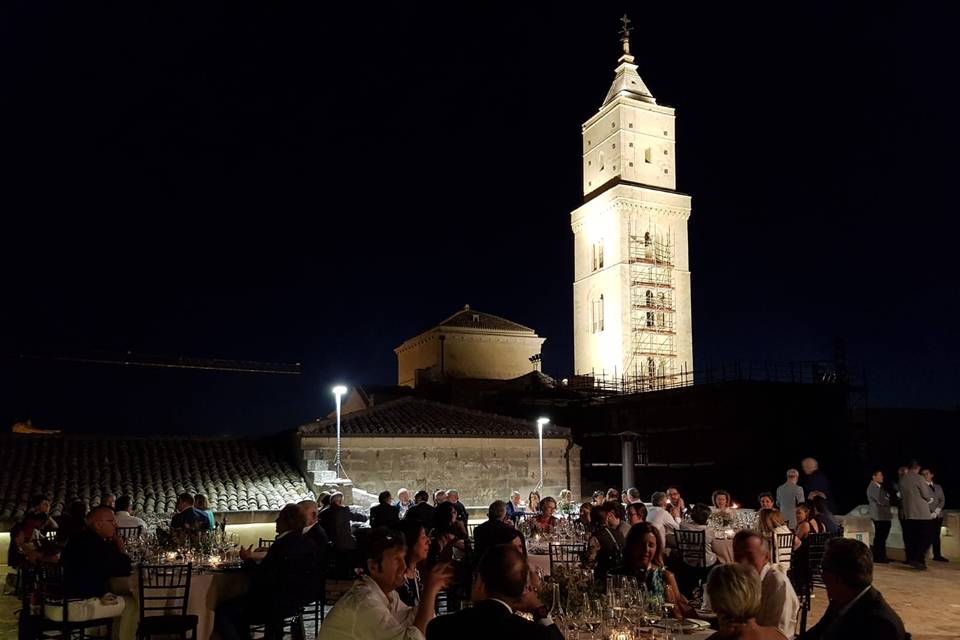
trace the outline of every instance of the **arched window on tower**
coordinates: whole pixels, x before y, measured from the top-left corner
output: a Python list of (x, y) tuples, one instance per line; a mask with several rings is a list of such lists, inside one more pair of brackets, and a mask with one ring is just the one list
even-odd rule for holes
[(604, 297), (601, 293), (599, 300), (599, 331), (603, 332), (604, 328)]
[(654, 298), (653, 294), (651, 290), (646, 290), (645, 297), (645, 305), (647, 309), (646, 314), (646, 327), (654, 327), (654, 311), (652, 310), (654, 305)]
[(657, 326), (661, 328), (665, 328), (665, 313), (664, 311), (666, 307), (664, 291), (663, 293), (662, 291), (657, 293), (657, 309), (658, 309), (656, 317), (657, 319)]
[(649, 232), (645, 232), (644, 236), (645, 258), (651, 259), (653, 255), (653, 248), (651, 239), (651, 235)]
[(602, 332), (604, 329), (604, 297), (602, 293), (599, 298), (591, 300), (591, 319), (592, 333)]

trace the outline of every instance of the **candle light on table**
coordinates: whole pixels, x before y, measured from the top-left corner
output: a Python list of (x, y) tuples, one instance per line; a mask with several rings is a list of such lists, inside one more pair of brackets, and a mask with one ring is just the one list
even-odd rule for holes
[(210, 555), (208, 559), (209, 564), (213, 566), (217, 566), (219, 565), (221, 561), (221, 557), (218, 555)]
[(169, 552), (166, 552), (165, 557), (167, 561), (174, 561), (176, 558), (176, 552), (171, 551), (167, 551)]
[(614, 629), (611, 633), (608, 640), (635, 640), (632, 631), (628, 630), (618, 630)]

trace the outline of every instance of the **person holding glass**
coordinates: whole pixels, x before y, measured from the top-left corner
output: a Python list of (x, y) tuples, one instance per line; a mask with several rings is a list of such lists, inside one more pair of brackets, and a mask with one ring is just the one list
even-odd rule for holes
[(641, 589), (645, 591), (648, 599), (656, 599), (672, 609), (671, 615), (678, 619), (691, 615), (693, 610), (688, 601), (680, 592), (674, 575), (664, 567), (663, 556), (663, 545), (656, 529), (650, 523), (642, 522), (633, 526), (626, 538), (622, 553), (623, 563), (611, 570), (610, 574), (636, 577)]

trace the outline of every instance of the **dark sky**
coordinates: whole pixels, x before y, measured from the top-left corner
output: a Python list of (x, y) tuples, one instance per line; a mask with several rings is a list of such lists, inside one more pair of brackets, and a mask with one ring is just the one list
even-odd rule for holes
[[(288, 427), (328, 409), (332, 381), (389, 383), (396, 380), (394, 346), (467, 304), (530, 325), (545, 337), (544, 370), (563, 377), (572, 371), (572, 239), (568, 213), (580, 203), (580, 124), (599, 108), (617, 65), (619, 3), (392, 3), (384, 7), (336, 3), (235, 5), (239, 3), (121, 3), (99, 10), (89, 3), (7, 4), (0, 19), (2, 90), (4, 354), (74, 352), (93, 349), (304, 363), (304, 375), (296, 379), (6, 362), (2, 415), (76, 430), (91, 429), (91, 416), (116, 416), (105, 423), (219, 432)], [(696, 362), (830, 359), (836, 337), (845, 339), (850, 363), (866, 368), (872, 405), (955, 407), (958, 395), (955, 172), (957, 164), (955, 17), (924, 7), (808, 3), (777, 14), (770, 4), (629, 2), (639, 72), (660, 103), (677, 108), (678, 188), (694, 196), (690, 232)]]

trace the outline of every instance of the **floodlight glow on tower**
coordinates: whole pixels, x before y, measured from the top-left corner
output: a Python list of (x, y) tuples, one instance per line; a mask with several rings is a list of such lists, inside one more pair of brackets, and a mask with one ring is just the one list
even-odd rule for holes
[(336, 471), (338, 479), (347, 479), (341, 463), (341, 398), (347, 391), (347, 387), (343, 385), (337, 385), (333, 387), (332, 391), (335, 396), (336, 406), (336, 450), (334, 464), (334, 470)]
[(549, 423), (549, 419), (544, 417), (537, 418), (537, 423), (539, 446), (539, 481), (537, 486), (537, 490), (542, 490), (544, 477), (543, 470), (543, 429), (545, 424)]

